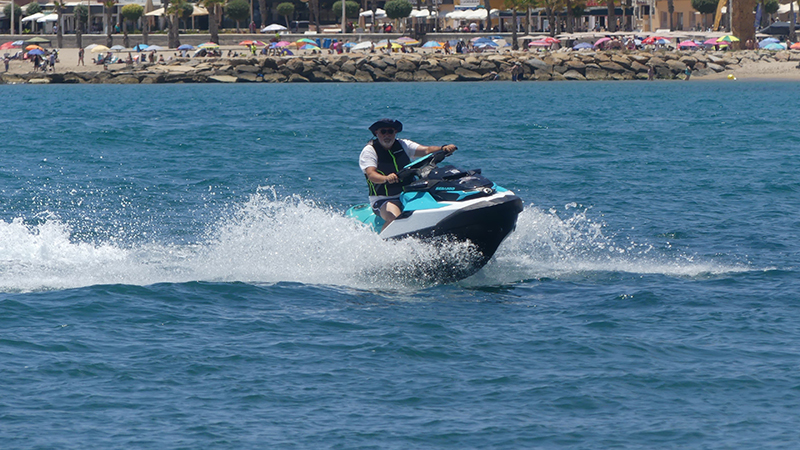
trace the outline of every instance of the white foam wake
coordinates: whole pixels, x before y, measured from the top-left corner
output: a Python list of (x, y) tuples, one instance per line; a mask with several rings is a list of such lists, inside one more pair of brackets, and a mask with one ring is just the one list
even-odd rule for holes
[[(445, 249), (414, 240), (385, 241), (337, 211), (296, 196), (280, 198), (268, 187), (253, 195), (229, 216), (210, 224), (204, 239), (192, 244), (81, 242), (74, 238), (70, 225), (52, 217), (33, 225), (24, 223), (20, 217), (9, 222), (0, 221), (0, 292), (17, 292), (73, 288), (101, 284), (121, 284), (144, 285), (165, 282), (205, 281), (270, 283), (291, 282), (334, 285), (368, 289), (422, 287), (431, 280), (420, 281), (419, 274), (443, 261), (454, 264), (468, 260), (473, 249), (466, 245), (456, 245)], [(648, 244), (622, 243), (603, 234), (603, 226), (588, 219), (585, 212), (573, 212), (563, 220), (555, 212), (529, 207), (519, 217), (517, 229), (501, 246), (493, 261), (477, 275), (464, 282), (469, 285), (494, 285), (545, 277), (574, 277), (586, 272), (623, 272), (690, 277), (708, 273), (717, 274), (751, 269), (698, 260), (685, 255), (667, 255)]]

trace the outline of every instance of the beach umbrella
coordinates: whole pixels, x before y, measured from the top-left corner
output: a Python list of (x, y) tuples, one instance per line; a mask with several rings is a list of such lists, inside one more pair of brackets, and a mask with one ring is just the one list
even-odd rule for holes
[(288, 41), (280, 41), (276, 43), (275, 42), (275, 47), (286, 47), (292, 44)]
[(678, 46), (680, 48), (694, 48), (698, 47), (698, 44), (690, 40), (686, 40), (679, 43)]
[(177, 50), (191, 50), (195, 47), (189, 44), (184, 44), (177, 47)]
[(441, 42), (435, 41), (429, 41), (422, 45), (423, 48), (430, 48), (439, 49), (443, 48), (443, 44)]
[(255, 44), (256, 44), (257, 41), (249, 40), (244, 40), (246, 41), (242, 41), (237, 45), (244, 45), (249, 46)]
[(32, 44), (27, 46), (26, 45), (25, 50), (28, 51), (34, 50), (36, 49), (40, 50), (44, 50), (43, 48), (38, 45)]
[(287, 29), (285, 26), (275, 23), (272, 24), (267, 26), (261, 29), (261, 32), (269, 32), (286, 31)]
[(150, 45), (145, 48), (145, 51), (161, 51), (165, 50), (165, 48), (157, 45)]
[(91, 53), (95, 53), (106, 52), (110, 50), (107, 46), (101, 45), (97, 45), (90, 50)]
[(493, 39), (493, 42), (499, 46), (499, 47), (503, 47), (510, 46), (510, 44), (504, 39)]
[(726, 42), (718, 42), (717, 38), (711, 38), (709, 39), (708, 39), (701, 44), (706, 45), (728, 45), (728, 43)]
[(110, 50), (116, 51), (120, 51), (125, 49), (125, 47), (121, 45), (115, 45), (111, 47)]
[(738, 42), (741, 40), (735, 36), (731, 35), (726, 35), (717, 39), (717, 43), (726, 42), (730, 43), (731, 42)]
[(606, 42), (611, 41), (611, 38), (605, 37), (598, 40), (594, 43), (594, 47), (598, 47)]
[(0, 50), (6, 50), (16, 47), (12, 44), (14, 43), (10, 41), (0, 45)]
[[(144, 50), (149, 46), (145, 44), (137, 44), (137, 45), (133, 47), (133, 50), (139, 52)], [(86, 48), (90, 50), (92, 49), (88, 48), (92, 46), (90, 46)], [(96, 44), (91, 44), (94, 45)]]
[[(537, 41), (533, 41), (528, 44), (529, 47), (550, 47), (552, 43), (549, 43), (543, 40), (535, 40)], [(591, 48), (591, 45), (588, 46)]]
[(643, 42), (642, 43), (650, 45), (660, 43), (659, 41), (663, 40), (667, 42), (666, 43), (670, 42), (668, 38), (657, 36), (650, 36), (641, 41)]
[(573, 46), (573, 50), (589, 49), (593, 48), (592, 44), (585, 42), (581, 42)]
[(28, 52), (26, 53), (29, 55), (43, 55), (44, 53), (45, 52), (41, 49), (37, 49), (39, 48), (31, 50)]
[(321, 48), (314, 44), (310, 44), (306, 43), (300, 47), (300, 49), (307, 50), (321, 50), (319, 49)]
[(781, 42), (776, 38), (773, 38), (772, 37), (764, 39), (758, 43), (759, 48), (763, 48), (767, 45), (773, 43), (777, 43)]
[(213, 42), (207, 42), (196, 46), (200, 49), (219, 49), (219, 45)]
[(366, 50), (371, 49), (373, 44), (369, 41), (365, 41), (359, 43), (352, 47), (352, 50)]
[(781, 50), (785, 50), (786, 48), (784, 44), (776, 43), (769, 43), (762, 48), (766, 50), (776, 51)]
[(86, 45), (85, 50), (91, 51), (94, 48), (98, 46), (100, 44), (91, 44), (87, 46)]
[(558, 43), (562, 42), (560, 40), (553, 37), (548, 36), (546, 37), (539, 40), (541, 40), (548, 43)]
[(306, 43), (316, 45), (316, 41), (306, 38), (302, 38), (296, 41), (298, 43)]
[(800, 49), (800, 42), (799, 42), (792, 44), (790, 47), (790, 49), (796, 49), (794, 50)]

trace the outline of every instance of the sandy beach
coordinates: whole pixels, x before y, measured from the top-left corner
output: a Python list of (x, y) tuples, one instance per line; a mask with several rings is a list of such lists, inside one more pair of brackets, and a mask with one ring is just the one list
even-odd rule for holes
[[(720, 72), (693, 76), (690, 80), (712, 80), (729, 79), (730, 74), (737, 80), (787, 80), (800, 81), (800, 71), (798, 61), (786, 61), (766, 60), (751, 61), (744, 59), (742, 64), (738, 67)], [(92, 62), (92, 58), (96, 58), (98, 54), (86, 52), (85, 57), (86, 65), (78, 65), (78, 49), (72, 48), (59, 49), (59, 62), (56, 66), (56, 72), (90, 72), (102, 70), (102, 66), (97, 65)], [(8, 73), (13, 74), (25, 74), (33, 71), (29, 61), (11, 60)], [(316, 58), (337, 59), (343, 56), (358, 57), (366, 55), (359, 52), (347, 53), (340, 55), (323, 52), (312, 56)], [(542, 58), (544, 53), (519, 51), (515, 52), (506, 51), (499, 54), (513, 56), (517, 58), (533, 57)], [(222, 55), (227, 55), (229, 50), (239, 53), (243, 56), (249, 56), (242, 46), (221, 46)], [(158, 52), (166, 59), (179, 56), (179, 53), (173, 50)], [(297, 56), (311, 56), (311, 51), (299, 51)], [(115, 53), (123, 58), (127, 56), (127, 50)], [(434, 53), (423, 49), (418, 54)], [(122, 67), (122, 64), (114, 64), (110, 68)], [(690, 56), (692, 52), (679, 52)], [(488, 54), (474, 54), (478, 56)]]

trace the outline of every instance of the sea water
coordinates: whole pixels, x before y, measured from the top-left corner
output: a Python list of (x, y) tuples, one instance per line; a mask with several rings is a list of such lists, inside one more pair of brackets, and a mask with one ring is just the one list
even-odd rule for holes
[[(340, 448), (795, 448), (800, 437), (800, 277), (798, 271), (800, 191), (796, 106), (800, 85), (787, 82), (691, 82), (291, 84), (116, 86), (2, 86), (0, 202), (0, 441), (3, 449)], [(403, 136), (426, 145), (456, 144), (460, 149), (447, 161), (466, 169), (481, 168), (488, 178), (516, 192), (526, 203), (516, 228), (482, 272), (461, 282), (442, 285), (414, 276), (418, 267), (470, 251), (464, 245), (442, 250), (414, 240), (386, 242), (342, 216), (346, 207), (366, 201), (367, 187), (356, 163), (373, 121), (386, 116), (404, 122)]]

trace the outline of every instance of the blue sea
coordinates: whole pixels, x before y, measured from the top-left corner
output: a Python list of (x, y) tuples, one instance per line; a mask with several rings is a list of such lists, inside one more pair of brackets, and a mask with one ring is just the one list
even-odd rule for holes
[[(693, 81), (689, 82), (287, 84), (110, 86), (104, 85), (2, 86), (0, 173), (0, 446), (4, 449), (460, 449), (468, 448), (669, 449), (797, 448), (800, 437), (800, 169), (797, 82)], [(483, 271), (458, 283), (440, 284), (414, 276), (419, 265), (459, 255), (465, 248), (436, 248), (415, 240), (384, 241), (343, 216), (349, 206), (366, 201), (367, 187), (356, 161), (373, 121), (384, 116), (404, 122), (403, 136), (429, 146), (454, 143), (460, 148), (448, 161), (465, 169), (475, 169), (519, 195), (525, 204), (516, 228)]]

